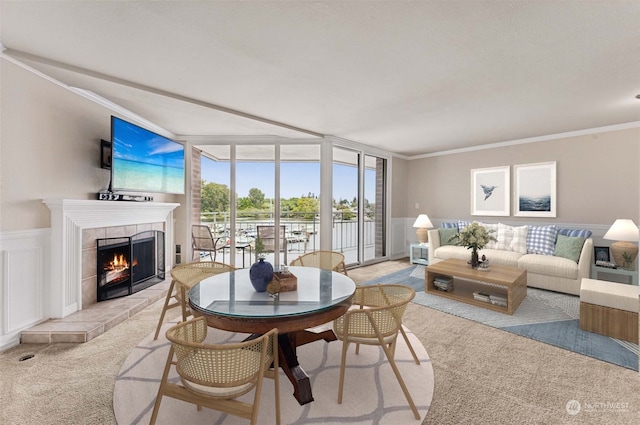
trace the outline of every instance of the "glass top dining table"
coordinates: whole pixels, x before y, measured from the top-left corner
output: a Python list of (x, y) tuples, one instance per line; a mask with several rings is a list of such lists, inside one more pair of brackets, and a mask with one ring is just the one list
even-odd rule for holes
[(279, 331), (278, 345), (282, 360), (280, 365), (294, 387), (294, 396), (301, 405), (313, 401), (310, 379), (298, 362), (296, 347), (322, 339), (328, 342), (336, 340), (333, 330), (329, 329), (316, 332), (308, 329), (325, 324), (341, 316), (350, 308), (356, 285), (348, 276), (337, 272), (308, 267), (290, 267), (289, 271), (297, 277), (297, 291), (280, 292), (275, 298), (267, 292), (256, 292), (251, 283), (248, 269), (240, 269), (209, 277), (196, 284), (189, 292), (189, 304), (194, 315), (205, 317), (209, 326), (233, 332), (256, 334), (263, 334), (274, 328)]
[[(240, 269), (206, 278), (194, 286), (189, 293), (189, 302), (192, 309), (208, 318), (211, 326), (231, 331), (256, 333), (265, 332), (276, 326), (280, 332), (288, 332), (322, 324), (344, 313), (351, 304), (351, 299), (355, 291), (355, 283), (346, 275), (332, 271), (309, 267), (290, 267), (289, 271), (297, 277), (297, 291), (280, 292), (275, 298), (267, 292), (257, 292), (250, 282), (249, 269)], [(327, 321), (323, 313), (337, 309), (343, 312)]]

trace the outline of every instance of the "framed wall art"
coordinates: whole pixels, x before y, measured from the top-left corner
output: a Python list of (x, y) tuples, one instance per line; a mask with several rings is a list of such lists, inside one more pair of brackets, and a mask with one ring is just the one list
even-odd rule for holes
[(556, 217), (556, 209), (557, 205), (556, 194), (556, 162), (551, 162), (517, 165), (514, 166), (515, 181), (515, 209), (514, 216), (529, 217)]
[(496, 167), (471, 170), (471, 215), (486, 216), (510, 216), (510, 166), (502, 166)]
[(601, 261), (610, 262), (611, 260), (609, 247), (603, 246), (594, 246), (594, 262), (599, 261)]

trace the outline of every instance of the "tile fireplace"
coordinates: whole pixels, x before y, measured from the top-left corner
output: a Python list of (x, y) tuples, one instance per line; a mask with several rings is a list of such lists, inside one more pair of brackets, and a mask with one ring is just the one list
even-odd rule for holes
[(164, 231), (150, 230), (127, 237), (109, 238), (98, 239), (96, 256), (97, 296), (98, 302), (132, 294), (161, 282), (165, 279), (164, 250), (165, 252)]
[[(44, 317), (55, 318), (63, 318), (83, 308), (83, 298), (83, 233), (99, 228), (138, 226), (150, 223), (162, 223), (164, 230), (165, 248), (174, 246), (174, 233), (173, 210), (180, 205), (176, 203), (144, 202), (129, 202), (61, 199), (57, 198), (42, 201), (51, 211), (50, 273), (44, 295)], [(167, 248), (164, 252), (164, 265), (167, 270), (172, 266), (171, 250)], [(95, 256), (93, 259), (93, 270), (95, 270)], [(93, 288), (97, 287), (94, 280)], [(134, 231), (126, 234), (138, 233)]]

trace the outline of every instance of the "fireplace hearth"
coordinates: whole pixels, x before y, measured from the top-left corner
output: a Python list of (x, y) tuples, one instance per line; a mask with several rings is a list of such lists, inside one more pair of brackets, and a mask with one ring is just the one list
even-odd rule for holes
[(99, 302), (132, 294), (161, 282), (165, 279), (164, 249), (165, 251), (164, 231), (152, 230), (138, 233), (129, 237), (104, 238), (97, 240), (97, 301)]

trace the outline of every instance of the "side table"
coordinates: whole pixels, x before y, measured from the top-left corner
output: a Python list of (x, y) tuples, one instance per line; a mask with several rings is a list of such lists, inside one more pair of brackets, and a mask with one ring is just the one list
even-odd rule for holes
[(429, 259), (429, 244), (427, 243), (421, 244), (417, 243), (415, 244), (410, 244), (410, 263), (414, 264), (429, 265), (428, 257)]
[[(625, 283), (638, 286), (639, 284), (638, 275), (638, 271), (622, 269), (621, 268), (615, 269), (605, 267), (601, 267), (594, 264), (591, 265), (591, 279), (610, 281), (621, 283)], [(627, 282), (616, 280), (611, 275), (622, 276), (626, 278)], [(607, 279), (607, 273), (610, 276)]]

